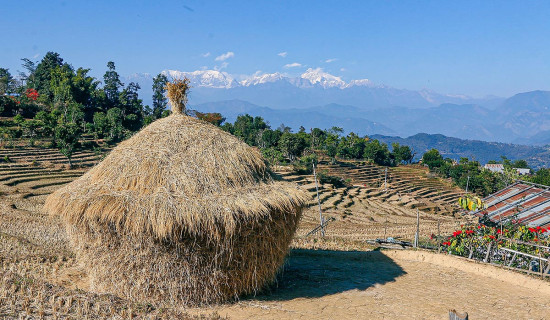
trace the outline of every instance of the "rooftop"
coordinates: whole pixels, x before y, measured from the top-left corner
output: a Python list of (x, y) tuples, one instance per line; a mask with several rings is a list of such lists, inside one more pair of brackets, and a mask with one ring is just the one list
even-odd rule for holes
[(490, 220), (496, 223), (504, 223), (510, 220), (515, 220), (521, 224), (533, 227), (540, 226), (546, 228), (550, 227), (550, 187), (519, 180), (509, 186), (487, 197), (483, 200), (486, 205), (486, 209), (474, 212), (474, 214), (480, 217), (487, 215)]

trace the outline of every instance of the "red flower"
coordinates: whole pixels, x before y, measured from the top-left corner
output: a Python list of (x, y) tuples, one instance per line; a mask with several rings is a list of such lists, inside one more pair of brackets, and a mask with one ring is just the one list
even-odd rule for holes
[(497, 238), (493, 235), (489, 235), (489, 238), (493, 240), (494, 240)]
[(28, 88), (25, 92), (26, 97), (30, 100), (32, 101), (36, 101), (39, 96), (39, 94), (36, 90), (32, 88)]
[(499, 228), (497, 231), (498, 234), (501, 234), (502, 232)]
[(535, 233), (536, 231), (536, 229), (532, 228), (528, 228), (529, 231)]

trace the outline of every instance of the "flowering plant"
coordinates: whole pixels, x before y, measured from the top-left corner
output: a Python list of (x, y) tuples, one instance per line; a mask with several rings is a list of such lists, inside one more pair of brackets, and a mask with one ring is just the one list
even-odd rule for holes
[(549, 250), (545, 250), (542, 246), (550, 246), (550, 239), (548, 235), (550, 232), (550, 228), (546, 229), (539, 226), (533, 227), (509, 224), (505, 227), (491, 227), (481, 224), (470, 226), (463, 226), (445, 239), (441, 243), (448, 253), (464, 256), (472, 256), (472, 252), (483, 246), (484, 247), (492, 243), (496, 247), (503, 247), (527, 253), (546, 256), (550, 255)]
[(26, 96), (28, 100), (33, 101), (33, 102), (37, 100), (39, 96), (39, 94), (36, 89), (32, 88), (27, 88), (25, 92), (25, 96)]

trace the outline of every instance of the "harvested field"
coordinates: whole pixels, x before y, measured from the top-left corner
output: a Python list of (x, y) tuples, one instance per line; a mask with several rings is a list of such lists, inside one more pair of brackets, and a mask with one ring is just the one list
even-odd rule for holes
[[(463, 216), (458, 213), (458, 209), (451, 207), (451, 202), (443, 202), (433, 198), (434, 190), (439, 190), (440, 194), (451, 194), (458, 200), (459, 191), (453, 188), (444, 181), (436, 178), (430, 179), (426, 178), (426, 170), (415, 166), (404, 168), (391, 168), (392, 170), (406, 172), (409, 177), (407, 182), (401, 182), (400, 189), (389, 188), (398, 182), (389, 183), (388, 188), (384, 188), (382, 175), (382, 186), (376, 186), (378, 180), (359, 180), (363, 175), (355, 172), (365, 170), (369, 170), (383, 173), (383, 168), (365, 164), (362, 169), (350, 169), (350, 175), (345, 170), (350, 165), (344, 162), (343, 166), (328, 165), (320, 166), (321, 170), (330, 169), (329, 174), (345, 179), (352, 178), (353, 186), (336, 188), (329, 184), (319, 184), (319, 199), (324, 217), (335, 219), (326, 230), (326, 236), (355, 241), (388, 237), (389, 236), (405, 239), (412, 240), (416, 231), (417, 210), (420, 217), (420, 236), (426, 238), (434, 234), (450, 234), (462, 224), (473, 222), (469, 216)], [(315, 183), (312, 175), (297, 175), (288, 168), (280, 167), (278, 172), (284, 179), (298, 183), (310, 194), (310, 207), (304, 213), (298, 234), (304, 236), (319, 224), (319, 211), (316, 195)], [(419, 186), (417, 192), (403, 193), (404, 188), (412, 184), (419, 185), (423, 183), (436, 185), (438, 189), (431, 189), (432, 187)], [(418, 178), (412, 177), (416, 173)], [(380, 178), (379, 174), (373, 177)]]
[[(32, 164), (33, 148), (20, 160), (0, 165), (0, 318), (15, 319), (29, 315), (33, 319), (129, 319), (174, 319), (216, 319), (224, 316), (233, 319), (349, 319), (378, 319), (406, 317), (413, 319), (445, 319), (450, 308), (469, 312), (471, 319), (548, 319), (550, 295), (549, 283), (491, 266), (477, 264), (454, 257), (414, 251), (373, 251), (364, 240), (385, 236), (400, 236), (411, 239), (415, 229), (416, 209), (399, 203), (419, 200), (399, 198), (377, 187), (359, 185), (343, 188), (334, 188), (330, 185), (320, 185), (320, 194), (324, 215), (337, 219), (327, 227), (325, 239), (315, 236), (305, 237), (306, 233), (318, 224), (319, 219), (312, 176), (296, 176), (288, 171), (279, 170), (285, 179), (299, 182), (309, 191), (312, 206), (305, 211), (288, 261), (276, 284), (255, 297), (244, 297), (237, 303), (198, 309), (160, 309), (140, 301), (130, 301), (111, 295), (89, 292), (89, 277), (77, 263), (63, 226), (58, 220), (44, 215), (40, 210), (47, 195), (85, 172), (86, 168), (67, 170), (62, 163)], [(450, 213), (444, 214), (420, 210), (421, 232), (424, 236), (437, 230), (438, 219), (442, 235), (468, 220)]]

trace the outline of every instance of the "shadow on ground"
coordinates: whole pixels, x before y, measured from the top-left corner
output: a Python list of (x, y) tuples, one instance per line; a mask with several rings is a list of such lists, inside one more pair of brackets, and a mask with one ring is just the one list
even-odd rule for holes
[(391, 259), (379, 251), (336, 251), (296, 249), (291, 251), (283, 270), (275, 283), (255, 297), (254, 299), (267, 301), (280, 300), (289, 300), (297, 298), (316, 298), (352, 290), (365, 290), (377, 284), (383, 284), (394, 281), (398, 277), (407, 273)]

